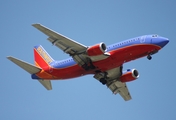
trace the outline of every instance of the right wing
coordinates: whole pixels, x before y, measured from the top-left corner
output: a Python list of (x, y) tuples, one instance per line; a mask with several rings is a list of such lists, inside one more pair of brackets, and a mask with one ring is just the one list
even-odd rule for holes
[(131, 99), (132, 99), (128, 89), (126, 83), (123, 83), (117, 80), (118, 81), (113, 82), (109, 84), (107, 83), (108, 88), (115, 94), (119, 93), (125, 101), (127, 101)]
[(114, 94), (115, 94), (119, 93), (124, 100), (127, 101), (131, 99), (131, 96), (127, 87), (126, 83), (122, 83), (120, 80), (120, 75), (121, 77), (122, 73), (123, 66), (119, 66), (121, 67), (117, 67), (109, 70), (105, 72), (107, 74), (99, 73), (95, 74), (94, 77), (96, 79), (100, 81), (103, 78), (105, 78), (107, 82), (106, 85), (112, 92)]
[(83, 45), (60, 34), (40, 24), (33, 24), (33, 26), (48, 36), (49, 36), (48, 40), (54, 45), (55, 45), (66, 53), (70, 54), (71, 55), (78, 54), (86, 51), (87, 50), (87, 46)]

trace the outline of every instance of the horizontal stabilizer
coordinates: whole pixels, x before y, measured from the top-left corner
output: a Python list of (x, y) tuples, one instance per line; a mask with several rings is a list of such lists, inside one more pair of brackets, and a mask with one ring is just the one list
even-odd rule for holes
[(18, 59), (10, 56), (6, 58), (10, 60), (11, 60), (11, 61), (26, 71), (31, 74), (33, 74), (37, 73), (41, 71), (41, 69), (31, 64)]
[(51, 81), (49, 80), (37, 80), (48, 90), (52, 90), (52, 88)]

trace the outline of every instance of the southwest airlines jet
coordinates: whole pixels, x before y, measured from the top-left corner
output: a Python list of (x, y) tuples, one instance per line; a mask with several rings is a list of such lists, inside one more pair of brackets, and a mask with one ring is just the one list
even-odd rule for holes
[(105, 85), (111, 90), (113, 94), (119, 93), (123, 98), (126, 101), (131, 99), (131, 96), (127, 87), (126, 82), (130, 82), (139, 78), (139, 72), (135, 69), (128, 69), (123, 72), (123, 64), (125, 63), (146, 56), (150, 60), (152, 59), (152, 55), (158, 52), (162, 48), (169, 42), (168, 38), (161, 37), (155, 34), (153, 35), (146, 35), (133, 38), (120, 42), (107, 46), (102, 42), (98, 44), (91, 46), (86, 46), (77, 42), (54, 31), (40, 24), (33, 24), (33, 26), (48, 36), (48, 40), (54, 45), (59, 48), (63, 51), (71, 56), (70, 58), (64, 60), (56, 61), (47, 53), (41, 45), (34, 46), (34, 59), (35, 65), (33, 65), (13, 57), (9, 56), (7, 58), (31, 74), (32, 79), (36, 79), (48, 90), (52, 90), (51, 80), (63, 80), (78, 77), (89, 74), (92, 74), (94, 78), (104, 85)]

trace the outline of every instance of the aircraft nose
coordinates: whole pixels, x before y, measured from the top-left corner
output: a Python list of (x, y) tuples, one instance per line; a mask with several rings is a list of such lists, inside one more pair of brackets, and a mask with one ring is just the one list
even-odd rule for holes
[(159, 37), (156, 39), (151, 41), (153, 42), (153, 43), (160, 46), (160, 47), (164, 47), (169, 41), (169, 39), (164, 37)]
[(161, 37), (159, 41), (159, 45), (162, 47), (164, 47), (169, 41), (169, 39), (164, 37)]

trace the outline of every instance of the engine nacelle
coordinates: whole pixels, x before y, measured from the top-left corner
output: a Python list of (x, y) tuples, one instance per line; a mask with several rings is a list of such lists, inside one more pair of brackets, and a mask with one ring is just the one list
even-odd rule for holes
[(139, 74), (137, 70), (135, 69), (129, 69), (125, 71), (124, 71), (122, 76), (120, 78), (121, 82), (129, 82), (137, 79), (138, 77), (139, 79)]
[(99, 43), (101, 44), (97, 44), (92, 46), (87, 49), (87, 55), (91, 56), (95, 56), (104, 54), (106, 50), (106, 45), (103, 43)]

